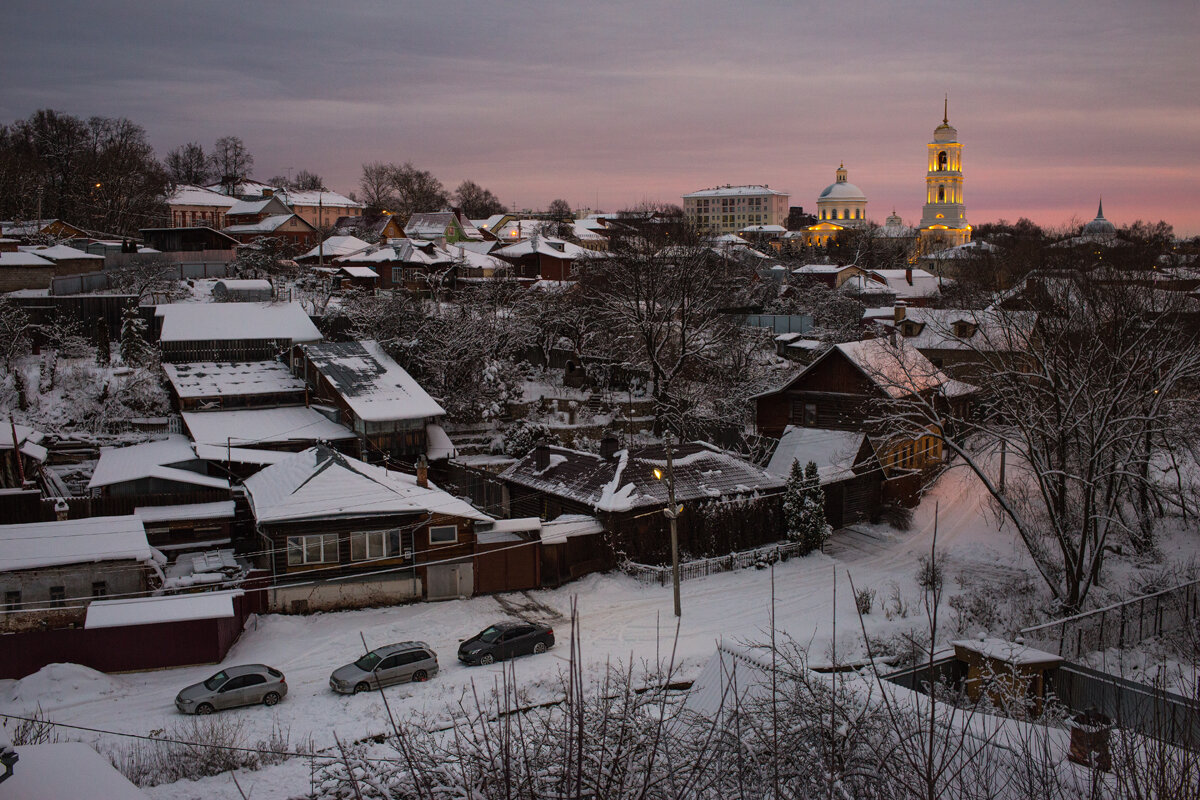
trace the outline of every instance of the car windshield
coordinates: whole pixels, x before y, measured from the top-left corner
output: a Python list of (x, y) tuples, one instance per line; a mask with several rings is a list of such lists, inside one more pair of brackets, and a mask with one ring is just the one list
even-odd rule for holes
[(480, 640), (486, 643), (491, 643), (496, 641), (501, 636), (504, 631), (504, 629), (495, 626), (491, 626), (479, 634)]
[(376, 652), (372, 652), (365, 655), (355, 662), (355, 666), (361, 670), (371, 672), (382, 659)]
[(224, 671), (220, 671), (205, 681), (204, 684), (205, 688), (211, 691), (217, 689), (221, 686), (228, 680), (228, 676)]

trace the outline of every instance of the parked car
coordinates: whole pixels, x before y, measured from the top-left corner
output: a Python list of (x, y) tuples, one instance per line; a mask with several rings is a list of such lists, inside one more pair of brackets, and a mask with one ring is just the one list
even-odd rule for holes
[(353, 694), (405, 681), (422, 682), (437, 674), (439, 667), (436, 654), (425, 642), (410, 641), (387, 645), (367, 653), (355, 662), (338, 668), (331, 674), (329, 682), (332, 689), (338, 693)]
[(474, 636), (462, 642), (458, 652), (459, 660), (466, 664), (490, 664), (496, 661), (530, 653), (541, 654), (554, 645), (554, 630), (546, 625), (522, 622), (502, 622), (490, 626)]
[(208, 714), (216, 710), (261, 703), (267, 706), (273, 706), (286, 696), (288, 689), (284, 673), (261, 663), (229, 667), (218, 672), (206, 680), (187, 687), (177, 694), (175, 704), (181, 713)]

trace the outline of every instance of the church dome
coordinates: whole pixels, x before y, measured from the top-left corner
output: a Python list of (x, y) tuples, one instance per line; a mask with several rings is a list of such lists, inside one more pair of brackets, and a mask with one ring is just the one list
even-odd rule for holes
[(865, 195), (860, 188), (850, 182), (840, 181), (826, 187), (819, 196), (818, 200), (839, 200), (866, 201)]
[(1082, 234), (1110, 236), (1116, 234), (1116, 229), (1115, 225), (1106, 219), (1103, 215), (1102, 201), (1101, 200), (1096, 218), (1084, 225), (1082, 230)]

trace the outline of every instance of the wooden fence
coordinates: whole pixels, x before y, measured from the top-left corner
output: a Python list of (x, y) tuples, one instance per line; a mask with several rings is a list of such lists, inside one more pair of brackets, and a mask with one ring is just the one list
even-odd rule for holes
[(1128, 601), (1023, 629), (1019, 632), (1027, 642), (1070, 659), (1079, 658), (1082, 654), (1111, 647), (1123, 647), (1179, 628), (1200, 616), (1200, 579), (1168, 589), (1134, 598)]
[[(787, 543), (766, 546), (734, 553), (724, 556), (695, 560), (680, 564), (680, 581), (766, 564), (801, 555), (801, 543)], [(672, 581), (672, 570), (670, 566), (645, 565), (629, 561), (622, 565), (622, 570), (631, 575), (641, 582), (650, 584), (669, 585)]]

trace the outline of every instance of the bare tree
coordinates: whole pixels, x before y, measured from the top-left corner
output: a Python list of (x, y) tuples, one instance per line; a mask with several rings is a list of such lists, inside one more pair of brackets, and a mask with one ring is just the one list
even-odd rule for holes
[(362, 202), (369, 207), (379, 209), (391, 209), (397, 206), (391, 183), (391, 166), (382, 162), (369, 162), (362, 165), (362, 174), (359, 185), (362, 193)]
[(224, 186), (227, 193), (233, 194), (236, 185), (247, 178), (254, 163), (254, 158), (240, 138), (236, 136), (225, 136), (216, 140), (213, 150), (210, 155), (212, 169)]
[(690, 372), (716, 360), (732, 320), (726, 311), (751, 279), (751, 270), (707, 247), (694, 229), (682, 221), (667, 225), (651, 222), (637, 225), (634, 232), (613, 238), (607, 256), (582, 261), (579, 284), (609, 342), (611, 352), (631, 365), (647, 370), (652, 380), (659, 426), (671, 410), (682, 412), (676, 384)]
[[(1200, 330), (1191, 324), (1186, 295), (1141, 284), (1127, 275), (1118, 279), (1078, 272), (1033, 283), (1018, 311), (995, 308), (970, 314), (973, 336), (950, 329), (940, 332), (966, 346), (978, 384), (974, 414), (947, 395), (962, 386), (946, 382), (927, 361), (904, 355), (911, 347), (902, 337), (894, 346), (877, 348), (881, 356), (874, 369), (880, 384), (940, 386), (937, 393), (910, 393), (880, 405), (878, 422), (910, 436), (936, 435), (956, 458), (979, 478), (1004, 518), (1014, 526), (1054, 598), (1068, 611), (1079, 610), (1100, 581), (1107, 552), (1123, 544), (1150, 547), (1155, 518), (1169, 511), (1192, 512), (1175, 474), (1194, 453), (1180, 452), (1178, 425), (1197, 414), (1196, 386), (1200, 385)], [(1001, 458), (1006, 460), (1007, 476), (1000, 478)]]
[(168, 153), (164, 161), (169, 176), (173, 183), (203, 186), (209, 182), (213, 175), (211, 162), (200, 143), (190, 142), (175, 148)]
[(506, 208), (491, 191), (470, 180), (464, 180), (456, 189), (453, 195), (454, 202), (466, 217), (477, 219), (489, 217), (495, 214), (507, 212)]
[(389, 165), (389, 186), (396, 203), (395, 208), (390, 209), (402, 224), (407, 222), (411, 214), (437, 211), (449, 206), (449, 198), (441, 182), (429, 172), (415, 168), (409, 161), (401, 165)]

